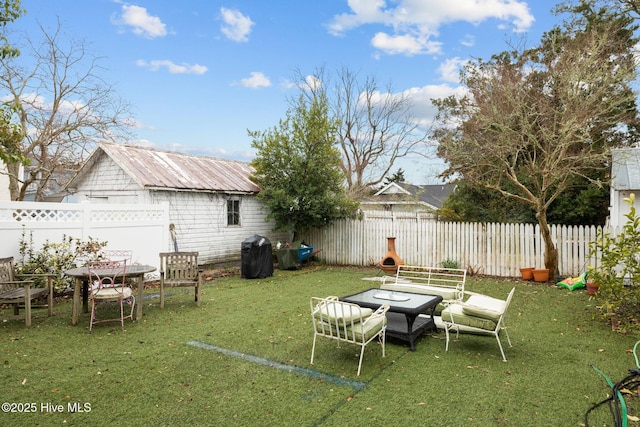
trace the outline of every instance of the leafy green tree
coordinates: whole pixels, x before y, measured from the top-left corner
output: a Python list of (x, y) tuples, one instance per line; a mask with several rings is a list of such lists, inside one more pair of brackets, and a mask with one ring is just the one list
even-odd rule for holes
[(448, 221), (481, 222), (514, 223), (530, 223), (535, 221), (535, 216), (529, 206), (519, 201), (508, 198), (496, 192), (474, 184), (465, 182), (460, 182), (453, 193), (448, 196), (438, 214), (440, 219)]
[(399, 183), (403, 183), (406, 181), (405, 174), (404, 170), (400, 167), (395, 173), (390, 176), (386, 177), (384, 183), (385, 186), (392, 182)]
[(340, 169), (340, 153), (335, 144), (337, 123), (329, 118), (327, 99), (320, 92), (311, 97), (300, 96), (295, 104), (290, 107), (284, 119), (280, 120), (279, 125), (267, 131), (249, 131), (249, 135), (252, 139), (252, 147), (257, 150), (256, 158), (251, 162), (256, 171), (251, 178), (262, 188), (257, 197), (264, 202), (268, 211), (267, 219), (274, 219), (276, 230), (294, 232), (294, 240), (307, 229), (320, 228), (330, 224), (336, 219), (349, 216), (357, 209), (357, 204), (346, 196), (344, 185), (345, 178)]
[(588, 280), (599, 284), (598, 299), (600, 303), (596, 308), (599, 312), (602, 318), (611, 324), (613, 328), (622, 332), (632, 332), (636, 333), (640, 331), (640, 266), (640, 259), (637, 255), (640, 251), (640, 219), (634, 205), (635, 194), (631, 193), (629, 198), (623, 199), (629, 204), (630, 210), (625, 216), (627, 220), (620, 232), (614, 235), (609, 232), (601, 231), (594, 242), (590, 243), (592, 254), (600, 263), (589, 271)]
[[(438, 213), (441, 219), (451, 221), (512, 223), (537, 223), (535, 213), (530, 205), (475, 184), (462, 181), (458, 183), (456, 191), (449, 195)], [(549, 223), (572, 225), (604, 225), (609, 213), (609, 187), (596, 185), (584, 179), (580, 178), (578, 183), (569, 188), (564, 192), (550, 205), (548, 213)]]
[[(12, 121), (14, 114), (17, 110), (18, 106), (11, 102), (5, 102), (0, 105), (0, 161), (7, 163), (17, 163), (15, 162), (27, 163), (27, 159), (22, 154), (20, 143), (24, 135), (21, 126)], [(4, 31), (9, 23), (13, 22), (26, 12), (21, 6), (20, 0), (6, 0), (0, 3), (0, 28)], [(9, 58), (18, 56), (21, 52), (16, 48), (11, 46), (4, 32), (0, 34), (0, 58)]]
[(462, 75), (462, 82), (468, 89), (466, 96), (433, 100), (439, 110), (433, 136), (439, 143), (438, 154), (450, 164), (444, 176), (458, 176), (530, 206), (535, 213), (545, 245), (545, 267), (557, 275), (558, 254), (550, 233), (548, 213), (553, 202), (577, 183), (575, 177), (591, 178), (594, 171), (601, 170), (608, 162), (610, 147), (629, 145), (636, 139), (638, 123), (636, 99), (632, 84), (636, 77), (635, 47), (637, 39), (634, 35), (636, 27), (631, 16), (602, 8), (595, 9), (593, 1), (583, 0), (571, 10), (571, 18), (544, 35), (539, 46), (530, 49), (510, 51), (495, 55), (487, 62), (480, 59), (467, 64)]

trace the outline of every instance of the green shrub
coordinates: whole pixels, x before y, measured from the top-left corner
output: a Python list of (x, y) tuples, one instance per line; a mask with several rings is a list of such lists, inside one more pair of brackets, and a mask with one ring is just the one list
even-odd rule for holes
[(459, 267), (459, 263), (456, 261), (451, 259), (447, 259), (442, 262), (442, 267), (445, 268), (458, 269)]
[(599, 257), (599, 265), (589, 271), (588, 279), (600, 285), (597, 297), (599, 303), (597, 307), (602, 318), (609, 322), (614, 329), (623, 333), (640, 331), (640, 289), (637, 284), (640, 279), (640, 218), (637, 214), (634, 206), (635, 194), (624, 200), (630, 205), (630, 212), (624, 216), (627, 220), (620, 233), (615, 236), (608, 232), (601, 231), (594, 242), (591, 242), (590, 247), (593, 256)]
[(87, 242), (64, 234), (61, 242), (55, 243), (46, 240), (38, 251), (34, 248), (33, 231), (29, 231), (28, 238), (24, 229), (18, 246), (21, 258), (16, 264), (16, 273), (29, 274), (39, 274), (52, 273), (56, 275), (54, 286), (56, 292), (70, 285), (70, 279), (63, 276), (63, 271), (85, 264), (90, 261), (100, 259), (102, 249), (106, 246), (108, 242), (100, 242), (90, 237)]

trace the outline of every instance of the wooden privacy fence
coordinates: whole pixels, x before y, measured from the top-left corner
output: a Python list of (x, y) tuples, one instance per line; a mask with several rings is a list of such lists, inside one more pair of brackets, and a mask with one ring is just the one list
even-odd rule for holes
[[(526, 267), (544, 268), (544, 245), (538, 224), (511, 224), (443, 222), (435, 220), (432, 215), (411, 213), (366, 212), (362, 219), (341, 220), (328, 227), (312, 231), (304, 236), (306, 242), (323, 251), (316, 256), (330, 264), (368, 266), (377, 264), (387, 252), (387, 236), (396, 237), (395, 243), (396, 251), (407, 265), (441, 266), (444, 261), (452, 261), (474, 273), (506, 277), (516, 277), (520, 275), (519, 268)], [(594, 240), (601, 227), (552, 225), (551, 234), (559, 254), (559, 271), (562, 276), (577, 276), (587, 269), (589, 265), (596, 265), (597, 259), (590, 259), (589, 243)]]

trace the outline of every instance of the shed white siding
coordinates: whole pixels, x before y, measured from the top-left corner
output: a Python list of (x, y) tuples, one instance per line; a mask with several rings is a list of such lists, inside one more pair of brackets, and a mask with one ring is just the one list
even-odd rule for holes
[[(273, 233), (273, 222), (265, 222), (266, 212), (263, 211), (263, 204), (253, 195), (232, 195), (221, 192), (214, 192), (162, 189), (145, 190), (107, 155), (102, 152), (94, 164), (76, 183), (75, 189), (78, 202), (87, 201), (94, 203), (126, 203), (159, 204), (165, 202), (169, 204), (170, 222), (175, 225), (178, 249), (182, 251), (196, 251), (200, 253), (199, 261), (203, 263), (219, 263), (239, 261), (241, 256), (241, 241), (256, 234), (267, 237), (275, 245), (276, 240), (290, 240), (288, 233)], [(240, 225), (227, 226), (227, 203), (229, 199), (240, 200)], [(158, 251), (171, 251), (174, 249), (172, 240), (167, 240), (165, 246)]]
[(630, 207), (628, 203), (623, 200), (633, 193), (636, 199), (634, 205), (637, 211), (640, 210), (640, 150), (636, 148), (628, 148), (626, 149), (618, 149), (612, 150), (612, 170), (610, 194), (610, 225), (613, 230), (624, 225), (627, 221), (626, 215), (630, 212)]

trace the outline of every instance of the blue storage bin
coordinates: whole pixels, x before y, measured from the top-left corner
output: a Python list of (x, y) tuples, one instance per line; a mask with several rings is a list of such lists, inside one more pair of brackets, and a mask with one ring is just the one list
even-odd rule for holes
[(310, 257), (313, 252), (313, 246), (309, 246), (307, 247), (300, 247), (298, 250), (298, 259), (299, 261), (303, 261)]

